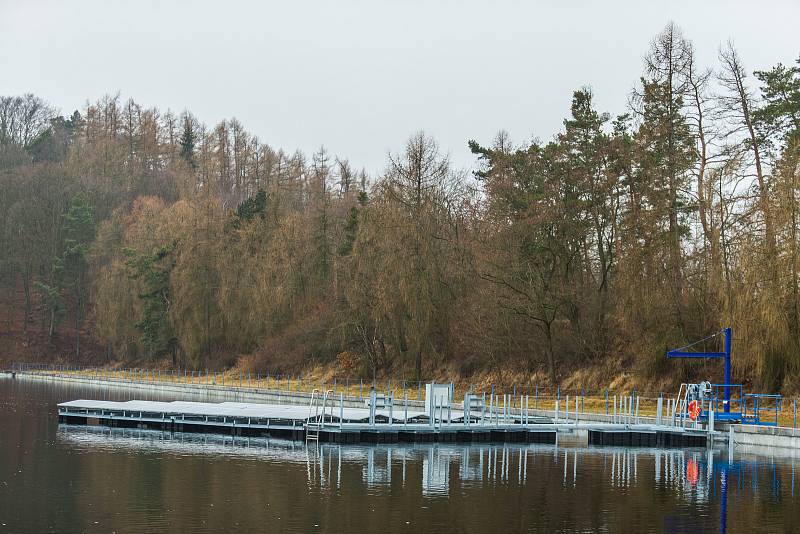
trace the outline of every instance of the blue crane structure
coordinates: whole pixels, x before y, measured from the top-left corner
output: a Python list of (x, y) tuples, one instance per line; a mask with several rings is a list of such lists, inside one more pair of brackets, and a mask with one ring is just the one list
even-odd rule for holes
[[(724, 362), (723, 408), (725, 413), (730, 413), (731, 373), (731, 354), (732, 330), (729, 326), (720, 331), (705, 338), (680, 348), (667, 351), (667, 358), (693, 358), (714, 359), (723, 358)], [(724, 347), (722, 352), (701, 352), (687, 351), (690, 347), (717, 336), (722, 332), (724, 335)]]
[[(732, 384), (731, 374), (732, 370), (731, 360), (732, 330), (729, 326), (703, 339), (696, 341), (678, 349), (668, 350), (666, 354), (667, 358), (724, 359), (724, 383), (710, 385), (711, 390), (704, 406), (700, 419), (708, 419), (708, 411), (713, 411), (716, 420), (721, 421), (746, 423), (751, 424), (777, 426), (778, 413), (781, 407), (782, 396), (769, 394), (744, 394), (742, 384)], [(720, 335), (724, 336), (723, 351), (697, 351), (689, 350), (694, 346)], [(738, 391), (738, 409), (732, 409), (731, 391)], [(762, 420), (763, 412), (774, 412), (774, 419), (767, 421)], [(722, 410), (718, 412), (720, 391), (722, 389)], [(684, 411), (688, 403), (684, 403), (683, 407)]]

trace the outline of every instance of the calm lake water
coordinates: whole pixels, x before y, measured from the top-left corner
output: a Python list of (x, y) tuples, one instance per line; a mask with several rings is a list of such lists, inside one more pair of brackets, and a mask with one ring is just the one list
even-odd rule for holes
[(370, 532), (604, 532), (617, 533), (660, 532), (800, 532), (800, 481), (795, 481), (795, 460), (735, 453), (730, 459), (725, 451), (632, 449), (538, 445), (404, 445), (364, 446), (314, 445), (278, 440), (58, 425), (56, 403), (77, 398), (174, 400), (174, 396), (115, 388), (87, 387), (0, 377), (0, 534), (4, 532)]

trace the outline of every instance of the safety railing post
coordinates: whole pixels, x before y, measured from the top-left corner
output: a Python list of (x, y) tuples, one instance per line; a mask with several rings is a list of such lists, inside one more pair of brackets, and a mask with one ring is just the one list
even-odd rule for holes
[(435, 427), (435, 406), (436, 398), (437, 397), (433, 396), (428, 404), (429, 425), (431, 428)]
[(617, 410), (617, 397), (615, 394), (613, 397), (613, 417), (612, 421), (614, 424), (618, 423)]
[(662, 415), (663, 401), (663, 397), (659, 396), (657, 400), (656, 414), (656, 418), (655, 423), (660, 426), (662, 423)]
[(373, 387), (370, 392), (370, 426), (375, 426), (375, 415), (376, 395), (376, 391), (374, 387)]
[(524, 421), (524, 425), (526, 428), (528, 424), (529, 414), (529, 394), (525, 396), (525, 402)]
[(407, 393), (405, 393), (404, 398), (404, 427), (407, 427), (408, 419), (408, 397)]
[(463, 406), (463, 414), (464, 412), (463, 424), (465, 427), (469, 427), (471, 416), (471, 399), (472, 397), (470, 393), (465, 393), (464, 397)]
[(582, 387), (581, 392), (580, 407), (580, 411), (584, 413), (585, 399), (586, 393), (585, 388)]

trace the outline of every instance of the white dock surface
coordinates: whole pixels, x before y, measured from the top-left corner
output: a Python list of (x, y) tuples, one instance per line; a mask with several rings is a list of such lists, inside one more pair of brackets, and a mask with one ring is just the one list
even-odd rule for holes
[[(309, 407), (300, 405), (247, 403), (233, 402), (212, 403), (179, 401), (166, 402), (133, 400), (124, 402), (91, 400), (82, 400), (60, 403), (58, 407), (71, 409), (158, 413), (168, 415), (189, 415), (215, 417), (226, 417), (291, 420), (305, 422), (309, 415)], [(370, 410), (366, 406), (362, 408), (352, 408), (346, 407), (341, 410), (344, 422), (365, 422), (369, 420)], [(326, 414), (338, 418), (340, 413), (338, 401), (331, 401), (326, 408)], [(405, 408), (401, 405), (393, 407), (392, 416), (393, 420), (403, 422), (405, 415)], [(408, 420), (428, 414), (418, 410), (408, 410)], [(462, 411), (451, 411), (451, 417), (454, 421), (464, 416)], [(375, 415), (389, 418), (389, 410), (378, 409)]]

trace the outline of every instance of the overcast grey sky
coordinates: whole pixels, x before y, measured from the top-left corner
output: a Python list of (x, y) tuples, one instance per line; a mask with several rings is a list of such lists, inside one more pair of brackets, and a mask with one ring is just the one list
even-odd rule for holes
[(67, 113), (105, 94), (118, 92), (145, 105), (191, 111), (208, 124), (236, 116), (251, 132), (274, 147), (311, 152), (321, 145), (372, 172), (383, 170), (388, 150), (399, 150), (408, 136), (421, 128), (435, 136), (459, 167), (474, 163), (465, 143), (472, 137), (487, 144), (498, 130), (507, 129), (515, 141), (552, 137), (568, 112), (572, 90), (588, 84), (593, 88), (598, 108), (616, 114), (624, 111), (628, 93), (638, 79), (650, 40), (672, 19), (694, 43), (701, 63), (713, 65), (719, 43), (732, 38), (749, 71), (792, 62), (800, 53), (800, 1), (707, 1), (419, 1), (341, 0), (325, 2), (163, 1), (0, 1), (0, 94), (37, 93)]

